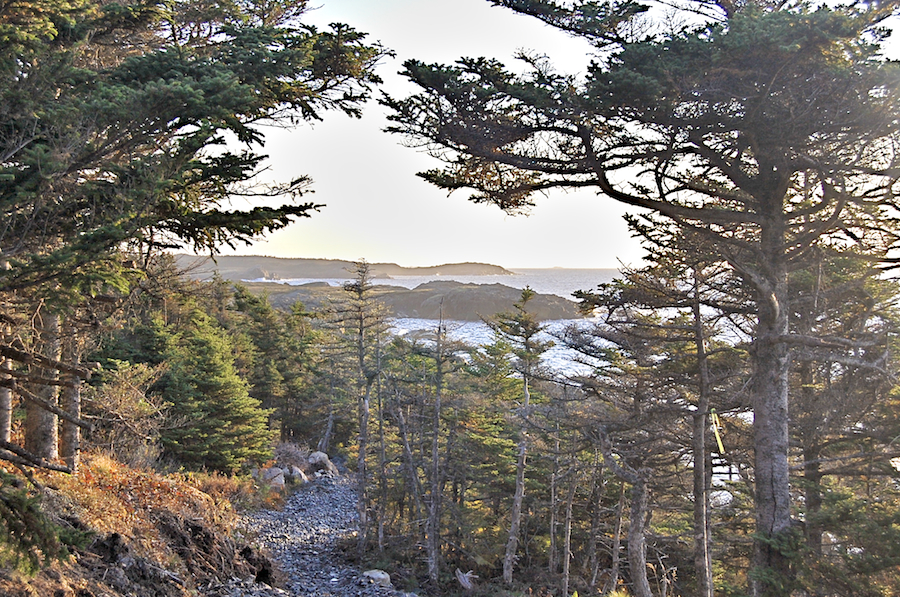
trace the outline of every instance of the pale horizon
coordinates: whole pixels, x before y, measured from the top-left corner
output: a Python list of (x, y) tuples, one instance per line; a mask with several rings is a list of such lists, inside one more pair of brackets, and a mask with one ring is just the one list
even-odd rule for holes
[[(619, 269), (623, 266), (640, 267), (645, 252), (628, 231), (622, 215), (637, 212), (590, 190), (556, 191), (537, 197), (531, 216), (508, 216), (495, 206), (472, 204), (465, 189), (450, 195), (418, 178), (415, 173), (439, 167), (441, 163), (416, 149), (402, 146), (402, 137), (381, 132), (387, 124), (384, 108), (373, 99), (365, 107), (362, 119), (352, 119), (340, 113), (324, 113), (322, 122), (300, 124), (294, 129), (269, 128), (266, 133), (267, 180), (286, 181), (305, 174), (312, 178), (312, 191), (300, 200), (325, 204), (321, 210), (248, 246), (221, 247), (222, 255), (265, 255), (288, 258), (314, 258), (393, 263), (407, 267), (424, 267), (436, 264), (472, 262), (497, 264), (507, 268)], [(538, 21), (489, 4), (487, 0), (323, 0), (321, 6), (309, 11), (303, 21), (321, 28), (340, 21), (368, 34), (367, 41), (379, 41), (398, 54), (384, 61), (377, 70), (385, 83), (375, 91), (375, 99), (382, 91), (403, 98), (416, 90), (397, 74), (404, 59), (415, 58), (428, 62), (451, 63), (462, 56), (487, 56), (514, 67), (513, 56), (520, 48), (548, 55), (557, 70), (576, 74), (585, 72), (591, 47)], [(244, 210), (256, 204), (235, 200), (233, 207)], [(896, 56), (897, 42), (892, 41), (885, 54)]]

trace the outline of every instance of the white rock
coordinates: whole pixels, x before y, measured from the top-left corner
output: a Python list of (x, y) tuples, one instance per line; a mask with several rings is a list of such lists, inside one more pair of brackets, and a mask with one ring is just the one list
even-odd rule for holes
[(362, 576), (375, 584), (386, 587), (392, 587), (389, 574), (383, 570), (373, 569), (363, 572)]

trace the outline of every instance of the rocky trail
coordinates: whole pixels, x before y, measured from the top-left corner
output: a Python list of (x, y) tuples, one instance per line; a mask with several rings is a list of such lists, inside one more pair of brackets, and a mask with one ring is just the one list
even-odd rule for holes
[(415, 597), (415, 594), (395, 590), (392, 586), (382, 586), (363, 575), (363, 571), (349, 563), (339, 546), (342, 541), (355, 534), (357, 521), (355, 484), (352, 476), (346, 474), (319, 478), (308, 483), (290, 496), (281, 510), (267, 510), (249, 514), (244, 517), (242, 526), (247, 536), (270, 554), (280, 567), (273, 579), (262, 579), (284, 588), (276, 588), (252, 579), (233, 579), (227, 583), (208, 587), (203, 593), (209, 597), (309, 597)]

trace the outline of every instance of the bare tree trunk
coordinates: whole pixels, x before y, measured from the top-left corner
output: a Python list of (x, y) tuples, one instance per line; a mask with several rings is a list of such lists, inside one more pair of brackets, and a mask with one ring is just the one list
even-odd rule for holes
[(644, 478), (639, 478), (632, 486), (632, 495), (628, 537), (628, 549), (629, 569), (632, 582), (632, 590), (635, 597), (653, 597), (647, 575), (645, 528), (648, 517), (648, 489)]
[[(11, 437), (12, 416), (13, 404), (13, 395), (11, 389), (0, 385), (0, 441), (10, 443)], [(7, 369), (12, 367), (12, 362), (7, 359), (0, 359), (0, 368)], [(4, 381), (11, 378), (0, 373), (0, 381)]]
[(328, 396), (328, 416), (325, 430), (317, 445), (317, 450), (322, 452), (329, 453), (330, 443), (333, 435), (335, 415), (334, 417), (335, 383), (334, 372), (332, 371), (330, 377), (330, 392)]
[(421, 521), (423, 507), (422, 502), (422, 488), (416, 470), (416, 466), (411, 449), (405, 415), (403, 414), (402, 407), (398, 404), (396, 408), (397, 421), (403, 449), (403, 457), (404, 467), (407, 471), (409, 488), (413, 495), (413, 499), (411, 503), (414, 509), (412, 519), (414, 521)]
[(701, 282), (694, 273), (693, 313), (694, 338), (697, 354), (699, 377), (698, 405), (693, 417), (692, 449), (693, 453), (693, 488), (694, 560), (697, 582), (697, 597), (713, 597), (712, 563), (710, 550), (709, 495), (709, 473), (707, 466), (706, 434), (709, 427), (710, 393), (710, 381), (706, 347), (706, 341), (699, 301), (699, 286)]
[(652, 597), (647, 574), (646, 548), (645, 531), (649, 518), (649, 491), (647, 485), (647, 471), (643, 469), (636, 469), (625, 463), (619, 463), (613, 455), (610, 440), (605, 430), (600, 429), (601, 449), (607, 466), (612, 470), (617, 477), (630, 484), (632, 494), (627, 542), (628, 559), (634, 597)]
[[(61, 424), (60, 445), (60, 456), (73, 473), (77, 472), (80, 464), (80, 452), (81, 442), (80, 427), (64, 419)], [(67, 412), (75, 417), (81, 417), (81, 380), (76, 377), (71, 379), (72, 385), (63, 387), (60, 398), (60, 406)]]
[(620, 494), (616, 511), (616, 521), (612, 546), (611, 547), (611, 565), (610, 576), (606, 585), (602, 593), (609, 593), (616, 590), (619, 578), (621, 558), (621, 542), (625, 497), (625, 485), (623, 481), (620, 488)]
[[(513, 570), (515, 564), (525, 487), (525, 472), (527, 456), (528, 437), (525, 427), (526, 422), (522, 420), (519, 435), (518, 454), (516, 472), (516, 485), (510, 517), (510, 526), (503, 564), (503, 581), (508, 584), (512, 584)], [(524, 413), (528, 412), (530, 393), (528, 385), (528, 375), (523, 375)]]
[[(376, 385), (376, 390), (378, 417), (379, 439), (379, 490), (380, 496), (378, 501), (377, 516), (378, 514), (377, 531), (377, 540), (379, 553), (383, 553), (385, 548), (384, 537), (384, 531), (386, 514), (388, 486), (387, 487), (386, 454), (384, 419), (384, 414), (382, 390), (379, 377), (379, 380)], [(380, 356), (380, 348), (379, 350), (379, 363), (378, 368), (381, 369)]]
[(558, 563), (558, 547), (557, 542), (558, 514), (557, 494), (558, 490), (559, 460), (560, 447), (559, 432), (559, 424), (557, 420), (556, 426), (555, 449), (553, 469), (550, 482), (550, 522), (549, 527), (550, 541), (548, 559), (548, 570), (551, 575), (557, 574), (559, 568)]
[(571, 538), (572, 516), (573, 504), (578, 482), (578, 476), (574, 474), (570, 485), (566, 502), (566, 509), (564, 523), (563, 561), (562, 584), (562, 596), (568, 597), (569, 593), (571, 553)]
[(368, 444), (368, 428), (370, 412), (370, 396), (372, 381), (370, 378), (366, 383), (364, 392), (360, 394), (358, 402), (359, 433), (358, 438), (357, 472), (358, 480), (357, 490), (358, 528), (357, 556), (361, 562), (367, 548), (369, 527), (368, 512), (368, 493), (367, 489), (368, 477), (366, 460)]
[[(80, 427), (71, 421), (63, 419), (60, 425), (60, 456), (66, 464), (73, 472), (77, 472), (80, 462), (80, 448), (81, 442)], [(81, 419), (81, 379), (75, 375), (70, 378), (71, 385), (63, 386), (60, 398), (60, 404), (61, 408), (77, 419)], [(62, 360), (77, 367), (81, 357), (77, 334), (73, 325), (67, 325), (65, 337), (62, 344)]]
[(590, 575), (589, 585), (592, 590), (596, 587), (599, 571), (600, 562), (598, 544), (601, 531), (601, 502), (603, 490), (602, 467), (598, 461), (594, 466), (591, 481), (590, 499), (591, 509), (591, 529), (586, 552), (584, 572)]
[[(13, 401), (13, 394), (11, 389), (0, 385), (0, 441), (11, 442), (11, 436)], [(5, 343), (10, 333), (10, 326), (4, 323), (0, 328), (1, 334), (0, 341)], [(0, 358), (0, 368), (5, 369), (12, 369), (12, 361), (9, 359), (4, 359)], [(5, 270), (9, 269), (9, 262), (4, 259), (0, 259), (0, 270)], [(12, 380), (9, 376), (0, 373), (0, 381)]]
[(818, 518), (822, 505), (821, 483), (822, 475), (819, 464), (820, 452), (818, 446), (813, 446), (803, 451), (804, 467), (804, 492), (806, 511), (806, 539), (809, 550), (817, 556), (822, 556), (822, 538), (824, 531), (821, 523)]
[(781, 202), (772, 200), (770, 208), (775, 217), (767, 218), (768, 224), (761, 229), (762, 262), (770, 265), (764, 276), (758, 275), (752, 280), (756, 288), (758, 317), (755, 343), (752, 348), (753, 380), (752, 398), (755, 458), (754, 463), (757, 538), (754, 543), (754, 565), (758, 572), (751, 576), (750, 588), (752, 597), (783, 597), (786, 593), (785, 585), (791, 577), (790, 560), (783, 548), (791, 539), (792, 528), (789, 477), (788, 391), (790, 356), (784, 339), (789, 333), (787, 276), (784, 253), (785, 234), (781, 222)]
[[(59, 457), (57, 424), (58, 420), (56, 415), (31, 401), (26, 401), (25, 434), (25, 449), (35, 456), (52, 461)], [(40, 351), (44, 356), (55, 361), (60, 361), (60, 319), (58, 315), (47, 313), (42, 310), (36, 316), (37, 333)], [(54, 406), (58, 406), (58, 385), (42, 384), (36, 387), (34, 392), (38, 397)], [(37, 377), (49, 380), (58, 380), (58, 371), (51, 369), (39, 369), (36, 373)]]
[(439, 579), (441, 502), (443, 482), (440, 461), (440, 431), (443, 376), (443, 321), (441, 317), (436, 335), (435, 358), (435, 380), (434, 403), (432, 418), (432, 438), (431, 455), (432, 461), (430, 498), (426, 534), (427, 567), (429, 578), (433, 583), (437, 583)]

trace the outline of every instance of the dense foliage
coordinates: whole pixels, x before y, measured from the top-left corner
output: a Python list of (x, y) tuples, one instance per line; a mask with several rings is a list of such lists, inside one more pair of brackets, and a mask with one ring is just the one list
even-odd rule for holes
[[(120, 308), (129, 295), (152, 291), (151, 268), (161, 249), (185, 246), (213, 253), (223, 245), (249, 241), (314, 211), (315, 204), (298, 201), (309, 182), (304, 175), (290, 181), (264, 181), (263, 125), (290, 125), (338, 111), (357, 117), (378, 79), (373, 68), (387, 51), (347, 25), (335, 24), (325, 31), (303, 24), (307, 0), (224, 3), (37, 0), (0, 4), (0, 399), (0, 459), (12, 464), (72, 472), (78, 467), (82, 431), (95, 427), (82, 416), (82, 390), (93, 369), (80, 361), (99, 344), (103, 325), (122, 325)], [(127, 402), (128, 391), (95, 392), (106, 405), (125, 409), (111, 413), (92, 406), (107, 439), (118, 437), (130, 414), (154, 432), (139, 444), (151, 445), (156, 434), (166, 439), (167, 451), (196, 466), (232, 470), (268, 452), (267, 415), (237, 373), (229, 339), (198, 315), (183, 330), (157, 329), (157, 359), (168, 367), (156, 393), (185, 421), (219, 426), (180, 437), (176, 423), (159, 430), (151, 422), (164, 405), (143, 408)], [(148, 363), (125, 354), (121, 363)], [(21, 429), (12, 423), (25, 410)], [(235, 208), (235, 199), (243, 199), (249, 207)]]
[[(406, 99), (386, 98), (394, 124), (388, 129), (429, 150), (446, 165), (420, 175), (443, 189), (474, 188), (473, 201), (491, 203), (509, 212), (527, 211), (537, 193), (556, 188), (593, 188), (607, 198), (642, 209), (688, 236), (698, 235), (738, 281), (752, 316), (746, 327), (751, 373), (747, 386), (753, 419), (753, 468), (756, 534), (749, 590), (754, 595), (789, 595), (797, 575), (792, 565), (798, 528), (791, 485), (791, 386), (793, 352), (830, 352), (828, 360), (877, 368), (884, 339), (846, 329), (809, 329), (793, 318), (791, 278), (801, 271), (811, 272), (822, 261), (856, 258), (871, 264), (892, 265), (897, 244), (897, 145), (900, 117), (898, 64), (882, 58), (880, 44), (889, 33), (883, 24), (898, 12), (897, 2), (832, 3), (702, 0), (679, 3), (527, 0), (491, 0), (495, 4), (533, 17), (591, 43), (595, 51), (583, 77), (558, 74), (544, 57), (523, 54), (524, 72), (513, 71), (493, 59), (465, 58), (450, 66), (407, 60), (405, 74), (420, 90)], [(650, 585), (635, 586), (638, 596), (649, 597)]]

